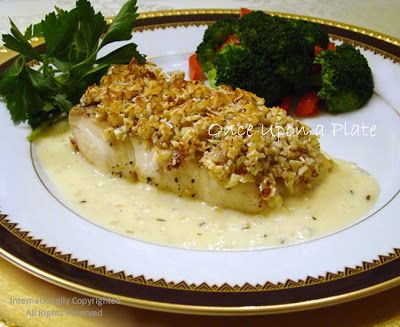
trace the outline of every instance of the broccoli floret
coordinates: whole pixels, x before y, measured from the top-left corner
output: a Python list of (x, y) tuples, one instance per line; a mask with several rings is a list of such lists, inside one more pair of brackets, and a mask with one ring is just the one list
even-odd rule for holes
[(242, 45), (261, 55), (276, 59), (280, 59), (294, 53), (301, 53), (306, 47), (305, 41), (301, 34), (285, 20), (281, 18), (268, 15), (261, 11), (255, 11), (242, 17), (239, 21), (239, 30), (236, 35)]
[(289, 55), (276, 62), (276, 67), (275, 72), (293, 85), (294, 90), (302, 90), (304, 86), (308, 85), (310, 81), (311, 75), (312, 59), (305, 53), (299, 52), (301, 53)]
[(236, 19), (224, 19), (216, 21), (213, 25), (208, 27), (204, 34), (202, 42), (198, 46), (196, 51), (198, 60), (199, 60), (201, 65), (204, 72), (208, 72), (212, 69), (214, 64), (215, 58), (220, 47), (226, 40), (230, 35), (234, 34), (237, 30), (238, 20)]
[(318, 94), (326, 103), (327, 107), (327, 111), (333, 113), (346, 112), (358, 109), (367, 103), (373, 93), (374, 84), (371, 70), (366, 59), (359, 51), (349, 44), (342, 44), (336, 48), (336, 51), (322, 51), (318, 57), (317, 56), (314, 62), (321, 65), (321, 71), (322, 87)]
[(268, 15), (260, 11), (255, 11), (239, 19), (239, 27), (237, 37), (241, 45), (247, 47), (263, 61), (267, 60), (273, 67), (273, 72), (289, 83), (296, 89), (301, 89), (304, 84), (306, 84), (311, 72), (312, 60), (308, 54), (306, 41), (299, 32), (288, 23), (285, 19)]
[(329, 37), (327, 33), (322, 30), (318, 24), (301, 20), (287, 19), (288, 23), (293, 27), (297, 29), (302, 35), (306, 41), (309, 54), (313, 55), (315, 46), (319, 46), (325, 49), (329, 42)]
[(217, 75), (217, 71), (215, 67), (209, 71), (207, 75), (207, 77), (209, 84), (211, 88), (216, 88), (217, 86), (217, 80), (216, 82)]
[[(312, 61), (311, 57), (308, 53), (306, 41), (299, 32), (284, 19), (268, 15), (261, 11), (255, 11), (242, 17), (239, 21), (236, 36), (241, 46), (250, 50), (253, 59), (252, 68), (257, 67), (258, 70), (256, 75), (249, 74), (246, 76), (252, 76), (254, 88), (248, 90), (255, 92), (258, 95), (266, 98), (267, 104), (275, 104), (292, 89), (301, 89), (307, 82), (311, 74)], [(263, 92), (256, 92), (255, 89), (259, 89), (258, 85), (262, 85)], [(229, 79), (224, 79), (225, 83), (231, 85)], [(281, 90), (286, 90), (286, 94), (282, 94)], [(243, 81), (241, 84), (250, 83), (247, 81)], [(274, 83), (274, 85), (267, 86), (268, 83)], [(270, 94), (265, 90), (271, 90)], [(264, 77), (268, 74), (268, 78)], [(258, 76), (256, 80), (254, 76)]]
[(266, 58), (262, 59), (245, 47), (241, 46), (228, 45), (218, 55), (215, 60), (216, 76), (216, 85), (226, 84), (236, 89), (236, 87), (250, 91), (265, 99), (267, 105), (274, 105), (278, 104), (280, 100), (290, 92), (291, 88), (290, 84), (279, 75), (274, 72), (274, 66), (272, 61)]

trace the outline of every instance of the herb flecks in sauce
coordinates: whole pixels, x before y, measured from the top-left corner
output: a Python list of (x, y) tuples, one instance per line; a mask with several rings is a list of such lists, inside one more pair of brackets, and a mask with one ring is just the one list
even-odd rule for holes
[[(247, 215), (236, 211), (210, 206), (203, 202), (195, 200), (189, 196), (180, 198), (171, 193), (164, 192), (153, 186), (112, 177), (97, 170), (78, 154), (74, 154), (68, 141), (71, 134), (63, 123), (50, 129), (43, 137), (38, 139), (33, 148), (41, 165), (52, 182), (64, 196), (60, 200), (83, 217), (101, 226), (133, 238), (180, 247), (214, 250), (219, 249), (246, 249), (275, 246), (281, 246), (282, 234), (286, 245), (326, 235), (341, 229), (355, 222), (369, 211), (378, 197), (379, 188), (373, 178), (349, 162), (337, 161), (338, 167), (332, 171), (330, 177), (311, 194), (306, 194), (300, 198), (289, 198), (280, 209), (256, 215)], [(160, 222), (156, 218), (165, 218), (166, 222)], [(371, 195), (370, 201), (365, 200), (367, 195)], [(242, 230), (248, 223), (251, 228)], [(88, 203), (79, 203), (82, 199)], [(355, 194), (349, 194), (351, 189)]]

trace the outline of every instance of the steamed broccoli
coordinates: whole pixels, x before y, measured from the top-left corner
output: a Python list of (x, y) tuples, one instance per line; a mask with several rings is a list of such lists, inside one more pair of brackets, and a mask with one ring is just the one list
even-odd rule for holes
[(275, 73), (292, 84), (295, 91), (300, 90), (307, 86), (310, 80), (312, 61), (311, 57), (299, 51), (299, 53), (293, 53), (292, 55), (284, 56), (277, 62), (275, 62)]
[(254, 54), (246, 47), (240, 46), (229, 45), (222, 50), (215, 59), (216, 82), (217, 86), (223, 84), (232, 86), (234, 88), (238, 87), (247, 90), (251, 91), (265, 99), (270, 105), (277, 104), (286, 95), (290, 92), (291, 88), (290, 83), (274, 71), (274, 65), (272, 61), (266, 57), (261, 58)]
[(336, 51), (322, 51), (319, 56), (315, 58), (315, 63), (320, 64), (322, 70), (321, 72), (322, 86), (318, 94), (321, 99), (325, 100), (328, 112), (337, 113), (351, 111), (359, 108), (366, 104), (372, 95), (374, 86), (373, 78), (371, 70), (366, 59), (359, 51), (349, 44), (342, 44), (336, 48)]
[(237, 30), (238, 20), (234, 19), (225, 19), (217, 21), (206, 30), (202, 41), (197, 48), (196, 52), (201, 65), (204, 72), (209, 72), (213, 67), (214, 61), (220, 47), (230, 35), (234, 34)]
[(284, 56), (290, 55), (304, 49), (306, 45), (305, 42), (300, 33), (283, 19), (278, 17), (271, 16), (261, 11), (254, 11), (239, 19), (239, 27), (236, 35), (242, 45), (249, 48), (253, 52), (263, 56), (267, 56), (278, 60)]
[[(237, 20), (220, 20), (206, 30), (203, 41), (197, 48), (197, 55), (204, 71), (208, 73), (211, 78), (210, 84), (224, 84), (249, 90), (265, 98), (267, 105), (273, 105), (278, 104), (280, 100), (292, 90), (301, 88), (309, 78), (312, 64), (312, 58), (308, 53), (307, 44), (303, 36), (284, 19), (271, 16), (260, 11), (254, 11)], [(239, 42), (240, 46), (226, 45), (221, 52), (220, 47), (230, 35), (234, 35)]]
[(327, 33), (322, 30), (318, 24), (301, 20), (287, 19), (288, 23), (293, 27), (297, 29), (303, 36), (307, 44), (307, 47), (310, 54), (313, 54), (315, 46), (319, 46), (325, 49), (329, 42), (329, 38)]
[[(227, 19), (218, 21), (207, 29), (204, 35), (203, 41), (198, 47), (196, 52), (203, 69), (208, 75), (210, 85), (214, 86), (223, 84), (244, 89), (252, 92), (265, 99), (267, 105), (277, 105), (286, 95), (303, 92), (315, 87), (319, 89), (319, 97), (326, 102), (328, 112), (344, 112), (360, 108), (368, 101), (372, 94), (374, 85), (371, 71), (366, 60), (359, 51), (349, 45), (338, 46), (336, 51), (329, 47), (329, 37), (316, 23), (281, 18), (269, 15), (261, 11), (254, 11), (237, 20)], [(322, 66), (320, 74), (312, 74), (313, 62)], [(317, 45), (326, 50), (322, 50), (319, 56), (315, 58), (314, 49)], [(235, 42), (227, 44), (233, 38)]]
[(283, 79), (297, 88), (301, 87), (306, 81), (311, 71), (312, 60), (307, 51), (307, 45), (305, 40), (299, 31), (288, 24), (287, 21), (281, 18), (268, 15), (260, 11), (254, 11), (239, 19), (239, 26), (237, 36), (241, 45), (248, 48), (255, 54), (257, 59), (268, 62), (273, 67), (272, 71)]

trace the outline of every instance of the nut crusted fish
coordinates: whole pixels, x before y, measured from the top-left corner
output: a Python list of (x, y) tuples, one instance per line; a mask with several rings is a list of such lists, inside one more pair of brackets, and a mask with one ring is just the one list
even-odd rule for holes
[(133, 62), (127, 65), (116, 65), (103, 77), (98, 85), (91, 86), (82, 97), (81, 103), (70, 111), (69, 121), (77, 146), (84, 157), (94, 164), (119, 176), (149, 183), (161, 189), (204, 201), (209, 204), (256, 214), (266, 208), (280, 206), (288, 195), (301, 193), (311, 189), (323, 180), (333, 167), (333, 163), (321, 152), (318, 137), (311, 134), (310, 128), (301, 122), (286, 115), (285, 111), (277, 107), (267, 108), (262, 98), (241, 89), (233, 89), (223, 86), (213, 90), (200, 81), (186, 81), (182, 72), (166, 75), (150, 61), (143, 65)]

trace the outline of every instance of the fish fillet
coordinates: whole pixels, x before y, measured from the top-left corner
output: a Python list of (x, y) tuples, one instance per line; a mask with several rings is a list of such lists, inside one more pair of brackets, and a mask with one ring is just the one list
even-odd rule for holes
[[(140, 66), (134, 62), (128, 65), (114, 66), (98, 85), (91, 86), (82, 98), (81, 103), (70, 111), (69, 122), (76, 143), (82, 155), (93, 164), (117, 176), (151, 184), (161, 189), (203, 201), (213, 205), (255, 214), (267, 208), (281, 205), (287, 195), (306, 191), (321, 182), (334, 164), (320, 152), (317, 137), (309, 133), (309, 128), (292, 118), (279, 108), (266, 108), (262, 99), (246, 91), (224, 87), (212, 90), (200, 82), (185, 81), (182, 73), (167, 75), (151, 63)], [(253, 127), (252, 132), (245, 135), (234, 134), (233, 127), (240, 123)], [(304, 128), (298, 135), (278, 135), (278, 130), (290, 127)], [(282, 127), (273, 126), (277, 122)], [(216, 130), (209, 129), (212, 124)], [(225, 131), (218, 134), (219, 129)]]

